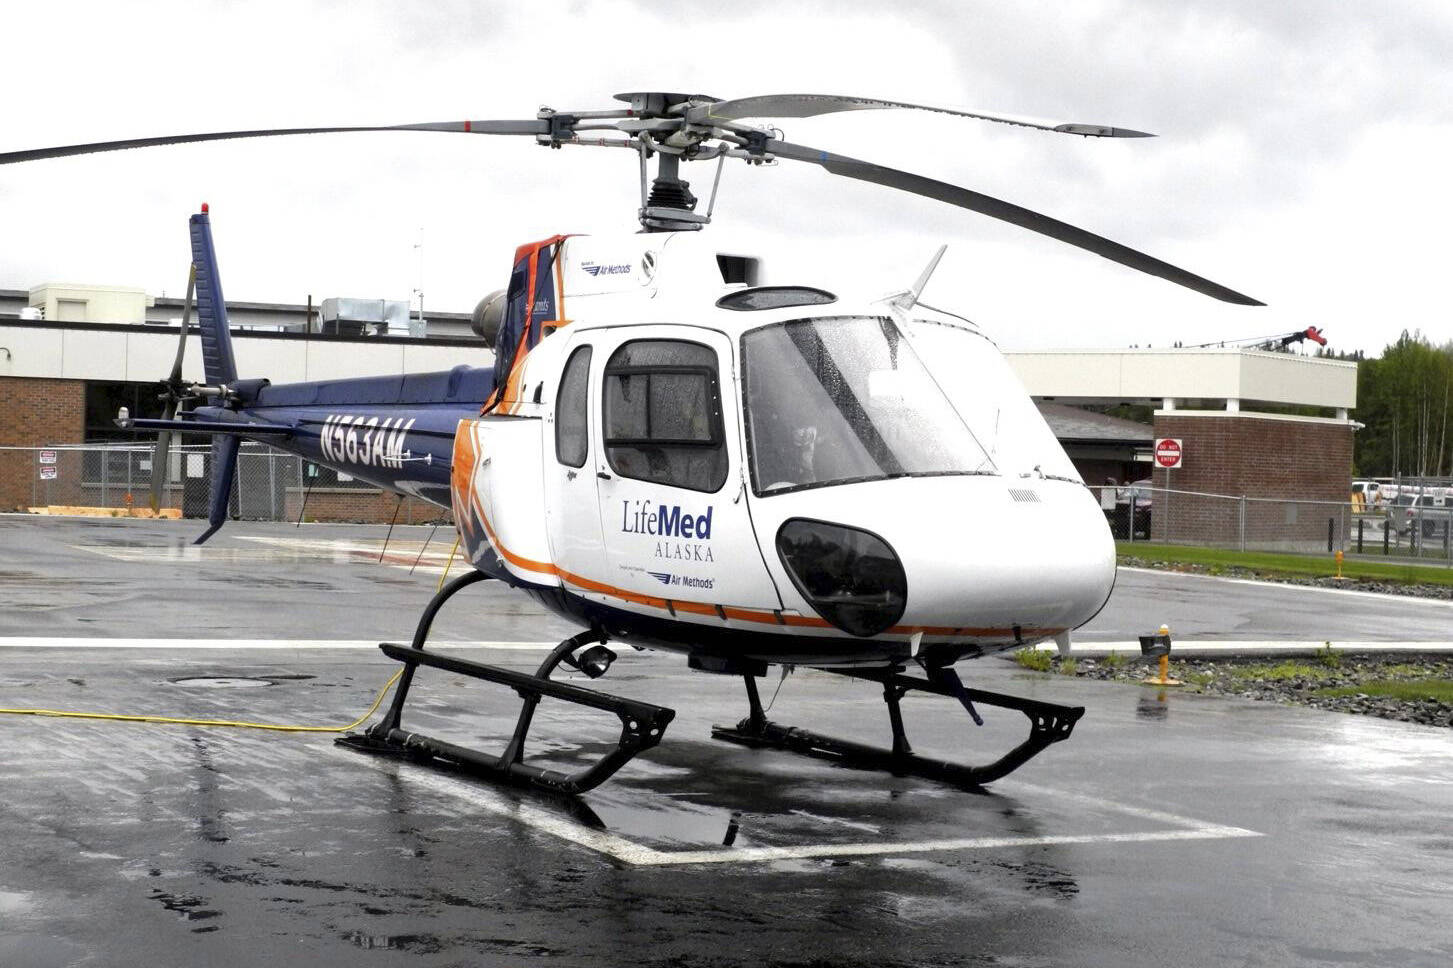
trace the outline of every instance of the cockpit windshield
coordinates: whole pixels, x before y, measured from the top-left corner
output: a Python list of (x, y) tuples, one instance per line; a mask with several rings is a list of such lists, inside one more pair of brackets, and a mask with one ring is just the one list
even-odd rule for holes
[(743, 336), (743, 385), (751, 470), (755, 493), (768, 494), (824, 485), (910, 476), (996, 473), (993, 463), (891, 318), (842, 316), (792, 321), (751, 330)]

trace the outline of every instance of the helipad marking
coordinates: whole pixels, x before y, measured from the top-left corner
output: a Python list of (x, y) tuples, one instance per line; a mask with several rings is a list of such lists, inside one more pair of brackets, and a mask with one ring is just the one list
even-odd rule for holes
[(1334, 588), (1318, 585), (1307, 585), (1282, 582), (1230, 577), (1161, 569), (1145, 568), (1121, 565), (1118, 570), (1144, 574), (1191, 578), (1256, 586), (1265, 588), (1292, 589), (1338, 595), (1371, 598), (1387, 602), (1397, 602), (1453, 608), (1453, 600), (1430, 598), (1350, 589)]
[(1254, 837), (1265, 834), (1242, 828), (1205, 822), (1183, 816), (1094, 797), (1024, 784), (1013, 784), (1014, 788), (1064, 800), (1073, 800), (1105, 810), (1180, 827), (1173, 830), (1074, 835), (987, 837), (891, 842), (882, 841), (834, 844), (804, 844), (791, 847), (759, 847), (665, 850), (649, 847), (608, 831), (594, 830), (530, 803), (512, 800), (489, 788), (395, 761), (373, 761), (373, 767), (442, 794), (460, 798), (497, 815), (509, 817), (557, 838), (637, 866), (751, 863), (825, 857), (866, 856), (1058, 845), (1146, 843)]
[[(1196, 653), (1237, 653), (1312, 652), (1330, 646), (1339, 652), (1386, 652), (1390, 651), (1453, 652), (1453, 641), (1354, 641), (1322, 638), (1314, 640), (1231, 640), (1176, 638), (1174, 644), (1175, 654)], [(1110, 652), (1139, 653), (1139, 641), (1123, 640), (1101, 640), (1090, 637), (1096, 633), (1088, 633), (1084, 639), (1072, 642), (1071, 655), (1097, 655)], [(1057, 651), (1056, 643), (1050, 642), (1036, 645), (1038, 651)]]
[[(0, 648), (53, 648), (239, 650), (343, 650), (359, 649), (378, 650), (379, 640), (273, 639), (199, 639), (52, 637), (0, 637)], [(465, 642), (431, 641), (430, 648), (465, 649), (490, 649), (524, 651), (542, 651), (555, 648), (556, 642), (511, 642), (501, 641)]]
[(367, 564), (380, 563), (421, 573), (436, 574), (447, 566), (450, 554), (448, 546), (439, 541), (427, 550), (422, 542), (399, 539), (385, 546), (383, 541), (334, 539), (277, 538), (237, 535), (237, 539), (261, 543), (266, 547), (202, 546), (181, 544), (119, 546), (95, 545), (71, 545), (74, 549), (128, 562), (219, 563), (276, 562), (322, 562), (342, 564)]

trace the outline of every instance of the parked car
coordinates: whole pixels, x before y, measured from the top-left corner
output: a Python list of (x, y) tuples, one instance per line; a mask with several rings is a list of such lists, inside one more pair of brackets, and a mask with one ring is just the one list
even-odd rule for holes
[(1421, 523), (1421, 537), (1425, 540), (1442, 538), (1446, 529), (1453, 528), (1453, 504), (1446, 497), (1425, 494), (1420, 499), (1416, 494), (1402, 494), (1394, 499), (1390, 522), (1398, 534), (1411, 535)]
[(1134, 518), (1134, 529), (1136, 537), (1149, 539), (1151, 532), (1153, 497), (1152, 483), (1150, 479), (1144, 479), (1134, 483), (1127, 489), (1130, 493), (1127, 497), (1133, 496)]
[(1133, 505), (1133, 539), (1148, 539), (1150, 535), (1152, 507), (1151, 481), (1147, 479), (1128, 484), (1116, 489), (1114, 511), (1107, 510), (1106, 515), (1114, 537), (1120, 541), (1131, 537), (1131, 509)]

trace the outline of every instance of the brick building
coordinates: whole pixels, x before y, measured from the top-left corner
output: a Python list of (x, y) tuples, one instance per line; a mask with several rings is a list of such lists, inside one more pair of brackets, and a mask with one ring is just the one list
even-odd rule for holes
[[(1008, 358), (1036, 400), (1076, 405), (1135, 403), (1155, 406), (1151, 436), (1182, 441), (1182, 465), (1172, 471), (1141, 464), (1157, 491), (1151, 529), (1152, 539), (1205, 544), (1229, 544), (1264, 533), (1287, 545), (1325, 539), (1328, 526), (1327, 510), (1313, 502), (1345, 503), (1350, 493), (1354, 423), (1349, 415), (1356, 402), (1357, 364), (1260, 349), (1186, 349), (1016, 353)], [(1088, 484), (1104, 479), (1077, 461)]]
[[(1155, 512), (1152, 536), (1221, 543), (1250, 516), (1275, 515), (1282, 534), (1291, 525), (1312, 537), (1325, 532), (1325, 520), (1280, 506), (1231, 505), (1238, 497), (1344, 501), (1350, 487), (1356, 365), (1287, 353), (1234, 349), (1130, 350), (1012, 352), (1006, 355), (1088, 484), (1150, 478), (1150, 442), (1157, 437), (1179, 438), (1185, 446), (1182, 467), (1153, 474), (1154, 486), (1227, 495), (1227, 501), (1170, 497)], [(113, 484), (134, 470), (150, 478), (144, 443), (134, 456), (87, 465), (78, 452), (58, 449), (84, 442), (148, 439), (118, 432), (111, 423), (120, 405), (136, 416), (156, 416), (155, 383), (169, 370), (176, 346), (178, 303), (115, 287), (46, 286), (28, 292), (0, 290), (0, 511), (43, 504), (117, 504)], [(486, 365), (493, 357), (481, 339), (458, 336), (467, 314), (440, 314), (450, 335), (327, 335), (311, 332), (309, 307), (228, 302), (234, 316), (233, 340), (240, 373), (286, 382), (449, 369), (457, 364)], [(412, 501), (399, 508), (393, 495), (296, 460), (292, 469), (267, 465), (266, 516), (295, 518), (307, 493), (306, 516), (317, 520), (388, 521), (398, 508), (401, 520), (435, 521), (440, 509)], [(205, 455), (172, 457), (170, 503), (204, 515), (205, 497), (195, 494)], [(1151, 426), (1109, 418), (1077, 408), (1120, 403), (1155, 405)], [(55, 478), (40, 484), (37, 447), (56, 447)], [(183, 378), (201, 380), (199, 341), (192, 336)], [(102, 321), (88, 317), (97, 304), (132, 318)], [(34, 319), (39, 307), (60, 319)], [(101, 294), (88, 305), (87, 291)]]
[[(111, 422), (122, 405), (134, 416), (160, 416), (155, 384), (170, 371), (179, 331), (169, 320), (182, 314), (178, 300), (155, 299), (121, 287), (49, 286), (29, 291), (0, 290), (0, 512), (38, 505), (121, 506), (128, 492), (141, 504), (150, 485), (150, 436), (119, 431)], [(480, 338), (458, 336), (461, 319), (467, 333), (469, 314), (439, 313), (447, 336), (370, 335), (308, 332), (308, 307), (228, 302), (248, 324), (231, 332), (240, 373), (289, 382), (449, 369), (461, 363), (488, 365), (493, 355)], [(281, 470), (262, 459), (260, 447), (256, 464), (267, 467), (267, 485), (254, 487), (249, 495), (268, 504), (266, 517), (296, 518), (306, 493), (306, 517), (322, 521), (390, 521), (397, 509), (400, 521), (435, 521), (446, 511), (409, 498), (401, 507), (393, 494), (294, 458)], [(205, 447), (186, 452), (176, 448), (167, 475), (166, 503), (204, 517), (207, 457)], [(202, 380), (199, 336), (190, 336), (183, 379)], [(77, 449), (80, 444), (121, 445), (135, 442), (132, 453)], [(123, 319), (93, 319), (96, 311)]]

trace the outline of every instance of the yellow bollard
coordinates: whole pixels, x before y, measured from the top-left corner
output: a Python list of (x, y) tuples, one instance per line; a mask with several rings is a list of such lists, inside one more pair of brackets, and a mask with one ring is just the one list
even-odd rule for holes
[(1342, 569), (1344, 557), (1344, 554), (1342, 550), (1335, 551), (1336, 573), (1335, 580), (1343, 580)]
[[(1180, 680), (1170, 679), (1168, 670), (1169, 668), (1168, 647), (1167, 652), (1158, 656), (1158, 676), (1149, 677), (1142, 681), (1146, 684), (1152, 684), (1160, 686), (1178, 686), (1183, 684)], [(1157, 634), (1168, 638), (1170, 633), (1168, 625), (1162, 625)]]

